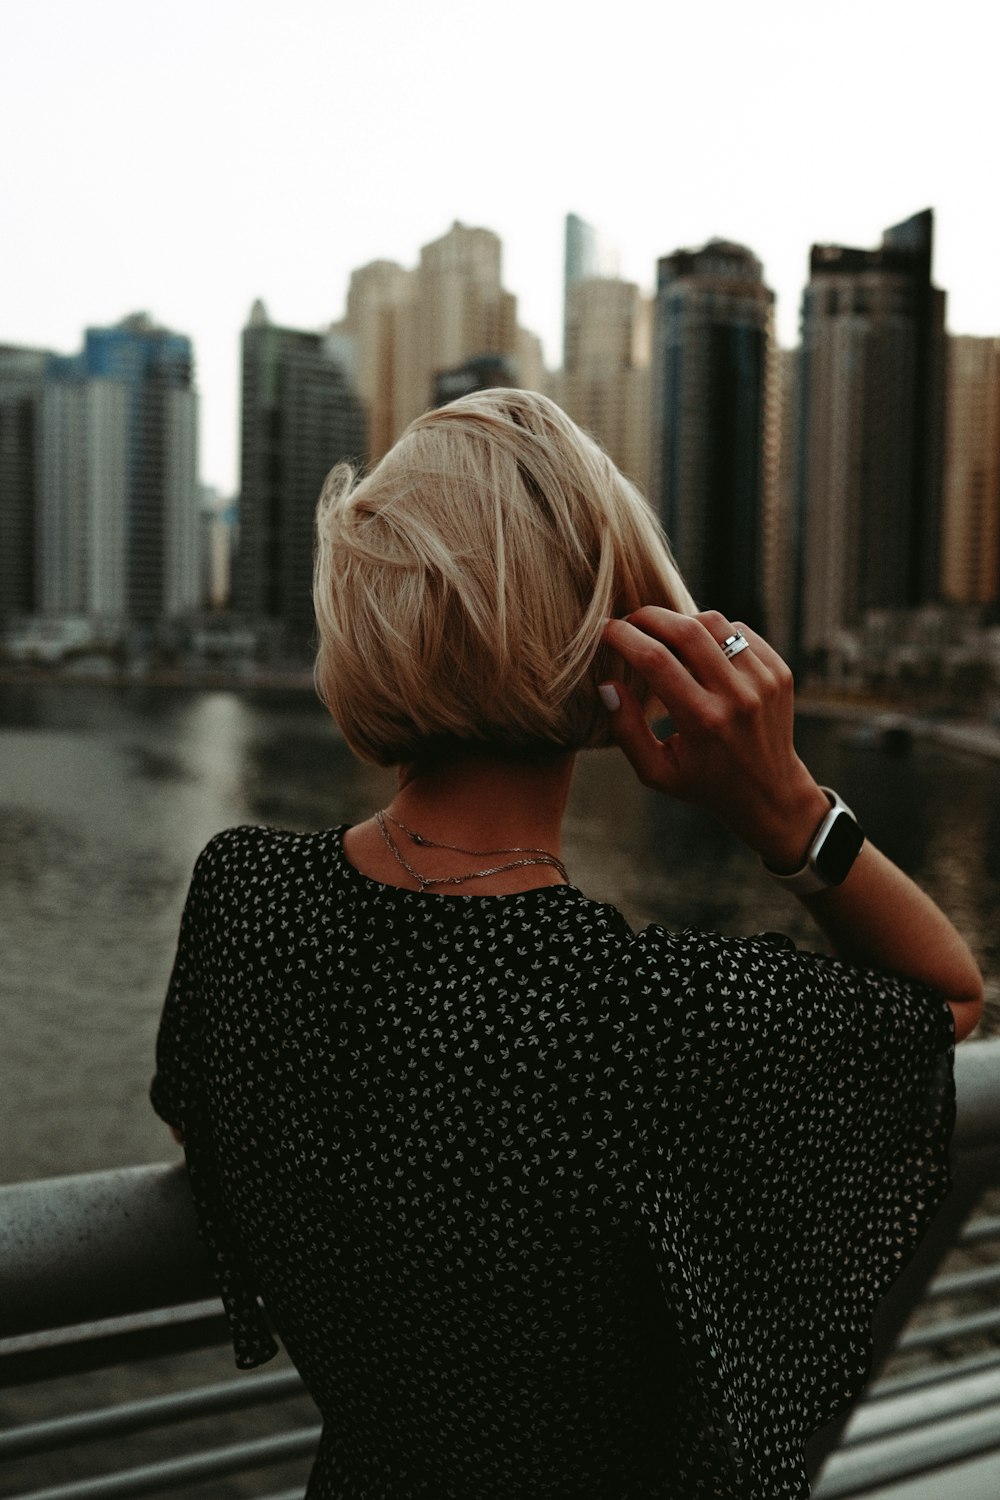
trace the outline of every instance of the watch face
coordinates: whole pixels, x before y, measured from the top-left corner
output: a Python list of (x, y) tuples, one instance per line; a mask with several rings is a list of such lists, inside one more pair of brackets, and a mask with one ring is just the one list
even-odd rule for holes
[(846, 878), (864, 841), (864, 834), (858, 823), (848, 813), (841, 811), (830, 828), (820, 848), (811, 861), (815, 869), (828, 885), (838, 885)]

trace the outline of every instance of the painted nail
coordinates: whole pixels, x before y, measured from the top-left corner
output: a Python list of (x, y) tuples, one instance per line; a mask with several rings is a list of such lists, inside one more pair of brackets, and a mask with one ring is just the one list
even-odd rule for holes
[(602, 702), (607, 709), (611, 712), (617, 711), (621, 705), (619, 695), (614, 685), (610, 683), (604, 683), (599, 685), (598, 692)]

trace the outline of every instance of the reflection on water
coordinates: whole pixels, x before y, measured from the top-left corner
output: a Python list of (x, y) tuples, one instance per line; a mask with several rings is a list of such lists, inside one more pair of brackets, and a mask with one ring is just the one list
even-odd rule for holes
[[(357, 821), (388, 800), (394, 774), (357, 764), (333, 730), (321, 707), (306, 695), (32, 686), (0, 688), (0, 930), (4, 956), (3, 1049), (0, 1062), (1, 1176), (7, 1180), (162, 1159), (171, 1148), (145, 1101), (155, 1031), (190, 869), (201, 846), (220, 828), (246, 820), (305, 828)], [(574, 881), (595, 898), (615, 901), (634, 923), (697, 924), (737, 932), (780, 928), (807, 946), (818, 942), (800, 908), (761, 875), (755, 859), (710, 819), (639, 788), (616, 751), (582, 756), (567, 823), (566, 858)], [(800, 727), (801, 752), (820, 780), (835, 786), (861, 816), (871, 836), (930, 890), (957, 919), (991, 978), (1000, 974), (995, 915), (1000, 895), (1000, 765), (919, 745), (903, 760), (845, 744), (835, 724), (808, 720)]]

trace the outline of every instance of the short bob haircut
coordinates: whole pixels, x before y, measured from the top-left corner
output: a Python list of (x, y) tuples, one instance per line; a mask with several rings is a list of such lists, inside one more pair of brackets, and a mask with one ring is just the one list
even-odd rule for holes
[(635, 681), (601, 644), (606, 621), (649, 603), (693, 614), (694, 605), (649, 504), (604, 452), (549, 399), (531, 391), (503, 388), (476, 392), (418, 417), (372, 471), (360, 479), (350, 465), (338, 465), (324, 484), (318, 507), (314, 597), (319, 643), (315, 672), (317, 690), (357, 756), (382, 765), (414, 763), (462, 746), (515, 755), (603, 746), (612, 742), (596, 685), (608, 675)]

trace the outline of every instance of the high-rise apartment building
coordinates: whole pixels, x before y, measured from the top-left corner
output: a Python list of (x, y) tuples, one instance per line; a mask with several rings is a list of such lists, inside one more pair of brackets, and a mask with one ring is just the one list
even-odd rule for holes
[(715, 239), (698, 250), (681, 250), (659, 260), (654, 320), (651, 422), (651, 494), (693, 594), (701, 608), (716, 608), (765, 630), (762, 569), (767, 379), (773, 332), (773, 293), (764, 283), (760, 261), (746, 247)]
[(947, 339), (947, 389), (942, 541), (942, 591), (945, 599), (961, 604), (994, 605), (1000, 601), (1000, 338), (958, 336)]
[(769, 642), (786, 658), (793, 657), (797, 570), (796, 533), (794, 522), (797, 451), (800, 349), (780, 349), (775, 343), (770, 350), (765, 422), (764, 481), (762, 527), (762, 570), (764, 607)]
[(933, 214), (928, 210), (886, 231), (877, 250), (814, 245), (802, 313), (802, 386), (800, 411), (798, 513), (803, 532), (800, 613), (801, 642), (806, 662), (821, 667), (837, 659), (847, 634), (861, 625), (868, 610), (896, 610), (932, 601), (938, 595), (944, 386), (944, 293), (932, 285)]
[(369, 436), (368, 457), (372, 462), (380, 458), (414, 417), (436, 404), (439, 377), (475, 361), (508, 363), (517, 385), (540, 386), (543, 374), (540, 341), (517, 324), (515, 297), (501, 286), (501, 242), (493, 232), (456, 223), (443, 237), (422, 248), (418, 268), (409, 271), (393, 262), (376, 261), (352, 274), (345, 316), (330, 332), (349, 341), (355, 384), (367, 416)]
[(41, 453), (40, 606), (45, 614), (82, 616), (112, 624), (150, 626), (197, 607), (200, 601), (198, 544), (197, 411), (191, 344), (187, 338), (156, 326), (145, 314), (136, 314), (112, 328), (89, 328), (81, 354), (50, 361), (43, 401), (43, 440)]
[(325, 476), (341, 460), (363, 463), (366, 450), (363, 406), (346, 379), (335, 340), (324, 334), (280, 327), (270, 322), (262, 302), (256, 302), (242, 337), (241, 482), (239, 509), (239, 544), (233, 605), (255, 623), (269, 623), (289, 655), (303, 658), (310, 652), (314, 634), (311, 586), (315, 510)]
[(41, 403), (46, 371), (52, 357), (49, 351), (0, 345), (0, 625), (33, 614), (36, 608), (37, 521), (39, 508), (39, 466)]
[(129, 399), (123, 382), (85, 373), (68, 360), (59, 362), (57, 375), (46, 386), (43, 409), (44, 443), (42, 448), (39, 595), (40, 612), (47, 617), (88, 619), (96, 628), (116, 634), (128, 624)]
[(411, 296), (400, 313), (395, 424), (396, 434), (433, 403), (435, 378), (439, 371), (455, 368), (471, 358), (488, 354), (516, 358), (519, 351), (515, 296), (503, 289), (501, 275), (501, 241), (493, 232), (456, 223), (443, 237), (423, 247), (411, 287)]
[(597, 228), (574, 213), (568, 213), (564, 220), (563, 347), (564, 366), (567, 358), (567, 328), (571, 290), (578, 282), (594, 279), (618, 279), (617, 257)]
[(350, 337), (354, 348), (354, 386), (364, 405), (367, 419), (368, 459), (375, 463), (390, 448), (396, 436), (395, 395), (399, 378), (400, 316), (411, 295), (414, 273), (392, 261), (378, 260), (356, 270), (351, 275), (344, 318), (334, 329)]
[(618, 466), (645, 491), (649, 482), (649, 375), (651, 307), (634, 284), (615, 278), (594, 277), (576, 280), (568, 290), (566, 306), (564, 368), (554, 392), (568, 414), (601, 443)]

